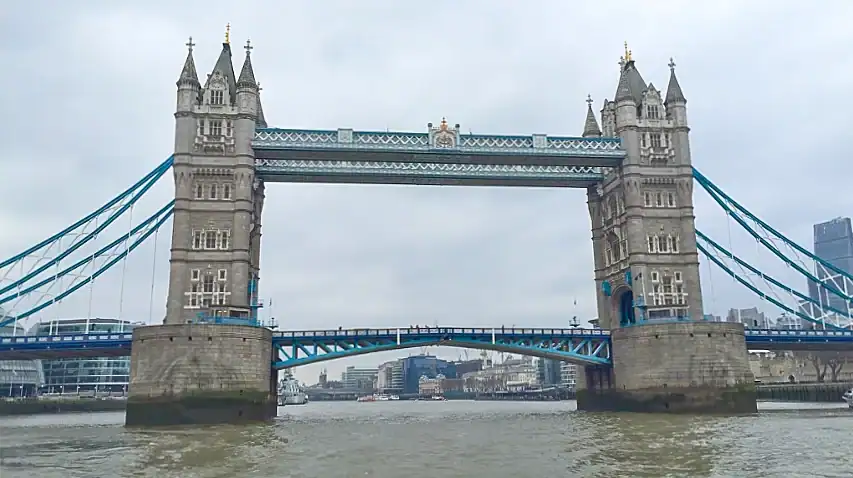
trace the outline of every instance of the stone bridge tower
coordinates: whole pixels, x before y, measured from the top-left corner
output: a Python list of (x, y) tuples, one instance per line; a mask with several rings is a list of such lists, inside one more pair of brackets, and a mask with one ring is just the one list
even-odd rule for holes
[(256, 126), (266, 127), (251, 59), (251, 45), (247, 41), (245, 59), (238, 77), (233, 68), (229, 28), (218, 58), (202, 86), (194, 63), (192, 38), (187, 45), (189, 50), (177, 83), (177, 97), (174, 163), (175, 199), (167, 308), (163, 325), (138, 328), (134, 331), (127, 425), (234, 422), (267, 419), (275, 415), (275, 372), (271, 370), (272, 350), (270, 330), (249, 325), (257, 315), (261, 218), (264, 195), (263, 184), (255, 178), (252, 140)]
[(693, 178), (686, 105), (687, 101), (676, 76), (674, 61), (669, 61), (670, 77), (665, 94), (643, 79), (628, 48), (620, 62), (620, 75), (613, 100), (603, 101), (600, 130), (590, 102), (583, 137), (620, 137), (627, 154), (622, 166), (609, 172), (602, 184), (588, 190), (588, 206), (591, 220), (599, 326), (612, 331), (613, 369), (586, 369), (586, 392), (579, 395), (579, 407), (587, 409), (613, 409), (643, 411), (689, 410), (700, 411), (755, 411), (755, 401), (742, 325), (704, 322), (693, 208)]

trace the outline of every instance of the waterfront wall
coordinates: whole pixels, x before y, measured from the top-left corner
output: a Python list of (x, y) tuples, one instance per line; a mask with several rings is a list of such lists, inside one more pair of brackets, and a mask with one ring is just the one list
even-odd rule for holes
[(853, 382), (847, 382), (845, 383), (822, 383), (800, 384), (774, 384), (758, 385), (756, 388), (758, 400), (775, 401), (816, 402), (842, 402), (842, 395), (853, 387)]

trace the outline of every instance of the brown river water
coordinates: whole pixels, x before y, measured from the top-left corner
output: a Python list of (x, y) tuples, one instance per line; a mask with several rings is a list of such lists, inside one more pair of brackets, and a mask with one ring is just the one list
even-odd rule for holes
[(760, 403), (758, 415), (743, 417), (722, 417), (587, 413), (575, 411), (575, 402), (398, 402), (326, 402), (280, 408), (278, 421), (267, 425), (131, 430), (123, 429), (123, 412), (0, 417), (0, 478), (146, 477), (209, 478), (217, 477), (334, 478), (364, 477), (393, 478), (521, 478), (541, 476), (566, 477), (853, 477), (853, 412), (843, 404)]

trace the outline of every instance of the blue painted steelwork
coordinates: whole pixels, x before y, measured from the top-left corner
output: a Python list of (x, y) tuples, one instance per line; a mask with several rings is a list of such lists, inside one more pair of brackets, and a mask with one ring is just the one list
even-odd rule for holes
[[(0, 327), (31, 316), (60, 301), (72, 294), (104, 273), (118, 263), (139, 246), (163, 225), (173, 215), (173, 208), (171, 203), (145, 221), (147, 229), (142, 233), (120, 253), (109, 256), (110, 260), (85, 278), (50, 299), (35, 306), (22, 313), (0, 320)], [(99, 256), (93, 255), (86, 259), (87, 264)], [(55, 281), (58, 276), (54, 276), (49, 282)], [(127, 234), (121, 239), (123, 240), (132, 234)]]
[(853, 304), (853, 297), (842, 291), (832, 284), (819, 279), (810, 271), (804, 268), (798, 261), (794, 261), (789, 258), (775, 246), (753, 229), (739, 214), (735, 209), (740, 211), (770, 233), (783, 241), (790, 247), (802, 253), (824, 267), (851, 279), (850, 275), (807, 251), (792, 241), (788, 239), (759, 219), (724, 193), (694, 168), (694, 177), (697, 181), (706, 191), (727, 213), (733, 219), (763, 246), (788, 265), (814, 283), (818, 284), (829, 292)]
[(626, 152), (621, 148), (621, 138), (549, 137), (545, 135), (514, 136), (462, 134), (444, 124), (445, 128), (433, 128), (427, 133), (354, 131), (350, 129), (326, 130), (310, 130), (267, 128), (256, 130), (252, 143), (254, 150), (288, 149), (294, 150), (358, 151), (408, 153), (439, 152), (448, 154), (469, 155), (550, 156), (568, 158), (586, 157), (623, 158)]
[(94, 357), (129, 356), (131, 352), (132, 338), (132, 333), (119, 333), (117, 334), (78, 334), (43, 336), (36, 336), (0, 337), (0, 360), (17, 360), (67, 358)]
[(457, 181), (464, 185), (477, 185), (477, 181), (503, 181), (502, 185), (510, 186), (513, 179), (525, 186), (535, 186), (534, 180), (555, 182), (560, 185), (577, 187), (593, 185), (603, 180), (606, 168), (594, 166), (542, 165), (532, 164), (487, 164), (428, 162), (352, 161), (339, 161), (276, 159), (258, 158), (256, 162), (256, 173), (268, 180), (275, 181), (279, 178), (291, 176), (304, 179), (309, 176), (316, 176), (324, 178), (323, 182), (332, 182), (331, 177), (351, 179), (358, 178), (387, 178), (377, 182), (393, 183), (392, 178), (411, 178), (414, 184), (428, 184), (430, 179), (436, 184), (446, 184), (447, 180)]
[[(753, 266), (736, 256), (697, 229), (697, 248), (704, 255), (719, 265), (717, 256), (702, 245), (701, 241), (705, 242), (722, 255), (732, 260), (740, 266), (757, 275), (769, 283), (791, 294), (804, 302), (812, 304), (821, 309), (835, 313), (844, 317), (853, 318), (849, 312), (839, 310), (828, 305), (822, 305), (816, 300), (796, 290), (765, 274)], [(843, 328), (809, 316), (784, 305), (775, 299), (757, 290), (760, 297), (773, 303), (787, 312), (794, 314), (798, 317), (821, 326), (839, 330), (848, 330)], [(735, 274), (729, 267), (720, 267), (730, 275)], [(743, 284), (755, 292), (753, 284)]]
[[(151, 184), (164, 175), (164, 173), (170, 169), (173, 163), (173, 157), (171, 156), (156, 168), (145, 176), (139, 181), (92, 213), (52, 236), (20, 253), (6, 260), (0, 262), (0, 268), (4, 268), (27, 257), (52, 244), (88, 223), (136, 192), (137, 193), (134, 202), (146, 191), (151, 188)], [(125, 205), (120, 211), (113, 214), (111, 219), (118, 216), (131, 206)], [(86, 237), (92, 237), (96, 233), (92, 232)]]
[[(610, 364), (610, 332), (600, 329), (527, 329), (453, 328), (407, 329), (366, 329), (311, 331), (285, 331), (273, 333), (273, 346), (277, 347), (283, 359), (275, 362), (274, 366), (279, 369), (339, 358), (382, 351), (434, 345), (487, 349), (552, 358), (588, 365)], [(114, 334), (83, 334), (43, 336), (0, 337), (0, 360), (124, 356), (130, 355), (132, 333)], [(746, 329), (746, 347), (753, 350), (853, 350), (853, 331), (810, 330)]]
[(745, 334), (747, 348), (753, 350), (781, 350), (792, 351), (803, 350), (818, 351), (829, 350), (848, 351), (853, 350), (853, 330), (787, 330), (765, 329), (746, 329)]
[[(849, 272), (839, 268), (809, 251), (787, 237), (756, 216), (728, 195), (695, 168), (693, 168), (693, 175), (695, 180), (734, 218), (738, 221), (737, 213), (732, 208), (744, 214), (762, 228), (798, 252), (810, 258), (827, 269), (848, 279), (853, 280), (853, 275)], [(763, 239), (759, 237), (752, 228), (738, 220), (741, 225), (766, 247), (770, 249), (778, 255), (781, 253)], [(823, 284), (818, 279), (816, 283)]]
[(274, 332), (273, 343), (280, 353), (280, 360), (274, 363), (274, 368), (283, 369), (328, 360), (383, 351), (436, 345), (467, 348), (494, 350), (556, 359), (588, 365), (610, 365), (610, 349), (609, 332), (601, 329), (463, 328), (401, 328), (397, 329), (363, 329)]
[(200, 324), (234, 325), (261, 327), (262, 323), (254, 317), (251, 318), (241, 317), (206, 316), (200, 313), (198, 317), (193, 323)]

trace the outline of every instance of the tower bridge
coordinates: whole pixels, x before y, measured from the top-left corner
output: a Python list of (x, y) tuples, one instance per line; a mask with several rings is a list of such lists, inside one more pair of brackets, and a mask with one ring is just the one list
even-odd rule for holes
[[(757, 409), (746, 346), (832, 349), (848, 346), (853, 318), (853, 277), (795, 244), (755, 216), (692, 166), (686, 100), (671, 60), (665, 92), (646, 82), (628, 50), (623, 56), (613, 97), (603, 101), (598, 117), (589, 98), (582, 134), (578, 137), (525, 132), (514, 135), (462, 134), (460, 126), (442, 119), (419, 132), (374, 132), (349, 129), (304, 130), (269, 127), (265, 116), (248, 41), (239, 75), (233, 67), (231, 41), (225, 42), (204, 84), (200, 83), (191, 42), (177, 82), (174, 153), (145, 178), (79, 222), (0, 264), (0, 306), (9, 307), (0, 325), (33, 317), (89, 284), (119, 262), (171, 218), (172, 228), (166, 313), (162, 324), (136, 328), (132, 333), (104, 337), (21, 337), (0, 341), (0, 357), (73, 354), (132, 355), (127, 425), (264, 421), (276, 415), (276, 371), (280, 368), (376, 351), (435, 344), (506, 350), (573, 361), (585, 367), (577, 397), (579, 409), (744, 413)], [(276, 332), (258, 322), (262, 222), (267, 183), (288, 182), (585, 188), (592, 235), (597, 312), (601, 330), (556, 329), (364, 329), (348, 331)], [(700, 253), (734, 280), (799, 321), (820, 329), (813, 331), (745, 331), (742, 325), (705, 321), (699, 270)], [(842, 299), (831, 308), (756, 268), (695, 228), (693, 189), (698, 183), (740, 227), (825, 293)], [(72, 260), (139, 200), (170, 169), (174, 179), (174, 200), (108, 245)], [(58, 283), (59, 291), (39, 292)]]

